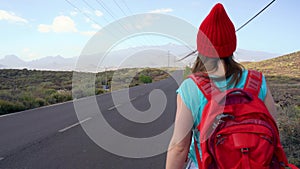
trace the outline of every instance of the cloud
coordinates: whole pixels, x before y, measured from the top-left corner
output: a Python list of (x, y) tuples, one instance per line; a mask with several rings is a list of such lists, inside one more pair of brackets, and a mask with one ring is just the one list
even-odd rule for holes
[(158, 9), (150, 11), (150, 13), (166, 13), (173, 12), (173, 9), (169, 8), (160, 8), (162, 9)]
[(28, 23), (28, 22), (27, 20), (23, 18), (18, 16), (12, 12), (9, 12), (4, 10), (0, 10), (0, 20), (6, 20), (11, 22), (15, 22)]
[(44, 33), (50, 32), (52, 29), (51, 25), (47, 25), (41, 24), (38, 26), (38, 31)]
[(96, 24), (92, 23), (94, 24), (91, 24), (91, 27), (96, 30), (85, 31), (81, 31), (80, 34), (86, 36), (94, 36), (98, 31), (98, 30), (102, 28), (100, 25)]
[(92, 24), (91, 27), (98, 30), (101, 29), (101, 26), (97, 24)]
[(51, 25), (41, 24), (38, 27), (38, 31), (43, 33), (50, 32), (52, 31), (57, 33), (64, 32), (77, 32), (77, 30), (75, 24), (75, 23), (70, 17), (61, 15), (62, 16), (59, 16), (55, 17)]
[(104, 15), (103, 14), (101, 11), (97, 10), (94, 11), (94, 12), (96, 16), (100, 17)]
[(91, 21), (92, 20), (86, 17), (85, 20), (87, 23), (90, 23)]
[(28, 53), (26, 52), (30, 52), (30, 48), (23, 48), (23, 52)]
[(96, 34), (98, 32), (96, 31), (84, 31), (82, 32), (79, 33), (86, 36), (92, 36)]
[(70, 14), (71, 16), (75, 16), (79, 13), (76, 11), (71, 11)]
[(92, 14), (92, 12), (86, 9), (85, 8), (82, 12), (86, 14), (92, 15), (90, 14)]

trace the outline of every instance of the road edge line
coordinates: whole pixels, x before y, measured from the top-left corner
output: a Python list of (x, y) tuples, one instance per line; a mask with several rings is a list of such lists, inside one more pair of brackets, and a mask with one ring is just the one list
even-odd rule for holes
[(61, 133), (70, 129), (85, 122), (92, 119), (93, 118), (89, 117), (85, 119), (76, 123), (64, 128), (60, 130), (57, 131), (60, 133)]

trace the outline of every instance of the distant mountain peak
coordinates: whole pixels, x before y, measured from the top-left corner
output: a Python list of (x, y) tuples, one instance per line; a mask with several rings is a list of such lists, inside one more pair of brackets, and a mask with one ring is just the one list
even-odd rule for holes
[(60, 55), (57, 55), (55, 56), (46, 56), (46, 58), (65, 58)]
[(23, 65), (27, 63), (18, 57), (19, 56), (13, 55), (7, 55), (2, 59), (0, 59), (0, 64), (3, 65), (5, 66), (3, 67), (10, 67), (15, 66), (19, 67), (20, 66), (25, 66)]
[(11, 54), (12, 55), (8, 55), (4, 56), (4, 59), (15, 59), (23, 61), (23, 60), (18, 57), (18, 56)]

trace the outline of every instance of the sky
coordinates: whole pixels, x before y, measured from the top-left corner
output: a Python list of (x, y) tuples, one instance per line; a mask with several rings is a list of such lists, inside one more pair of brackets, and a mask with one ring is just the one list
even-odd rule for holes
[[(243, 24), (268, 4), (272, 0), (257, 0), (247, 1), (225, 0), (186, 0), (184, 1), (174, 0), (88, 0), (10, 0), (0, 0), (0, 26), (1, 30), (0, 35), (0, 59), (7, 55), (16, 55), (25, 60), (32, 60), (47, 56), (55, 56), (60, 55), (64, 57), (70, 57), (79, 56), (85, 45), (95, 33), (107, 25), (121, 18), (134, 14), (138, 14), (150, 12), (168, 14), (185, 20), (198, 28), (202, 21), (209, 12), (213, 5), (219, 2), (223, 4), (229, 16), (237, 28)], [(238, 44), (238, 48), (280, 54), (288, 54), (300, 50), (299, 42), (300, 40), (300, 24), (299, 20), (300, 12), (299, 8), (300, 4), (300, 0), (276, 0), (270, 7), (237, 33)], [(161, 45), (159, 43), (150, 45)]]

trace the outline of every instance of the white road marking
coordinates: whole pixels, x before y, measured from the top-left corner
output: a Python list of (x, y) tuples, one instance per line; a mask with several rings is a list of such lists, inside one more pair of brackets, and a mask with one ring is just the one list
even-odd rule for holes
[(109, 108), (108, 109), (108, 110), (112, 110), (122, 105), (123, 104), (120, 104), (113, 106)]
[[(123, 104), (119, 104), (115, 105), (111, 107), (108, 108), (109, 111), (114, 109), (122, 105)], [(138, 98), (136, 97), (134, 97), (130, 99), (130, 102)]]
[(93, 118), (89, 117), (85, 119), (74, 124), (67, 127), (63, 129), (59, 130), (59, 132), (63, 132), (76, 126), (81, 124), (82, 123), (83, 123)]
[(0, 161), (4, 159), (4, 157), (0, 157)]
[(129, 100), (132, 101), (138, 98), (136, 97), (134, 97)]
[(2, 115), (1, 114), (0, 118), (9, 116), (13, 115), (17, 115), (18, 114), (23, 113), (23, 111), (19, 112), (13, 113)]

